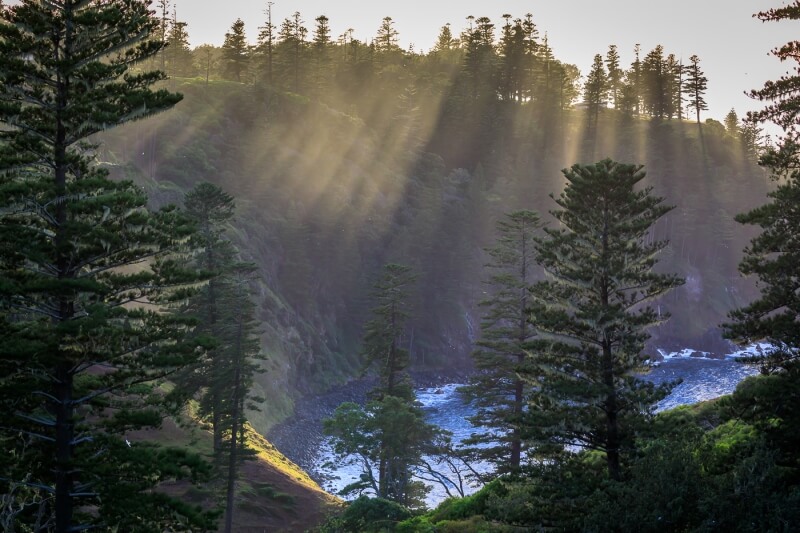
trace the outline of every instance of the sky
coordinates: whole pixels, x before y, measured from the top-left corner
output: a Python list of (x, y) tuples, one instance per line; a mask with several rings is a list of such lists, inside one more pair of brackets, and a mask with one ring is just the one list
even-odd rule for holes
[[(278, 27), (283, 19), (298, 10), (311, 30), (314, 18), (323, 14), (329, 17), (334, 37), (353, 27), (356, 39), (370, 41), (384, 16), (392, 17), (404, 48), (412, 44), (417, 51), (430, 49), (442, 25), (449, 22), (456, 35), (465, 26), (467, 16), (489, 16), (498, 27), (502, 24), (502, 13), (508, 13), (517, 18), (531, 12), (542, 36), (546, 33), (557, 58), (576, 65), (586, 74), (596, 53), (605, 54), (610, 43), (618, 45), (625, 67), (633, 60), (633, 46), (640, 42), (644, 54), (659, 44), (686, 62), (691, 55), (697, 54), (709, 82), (707, 97), (710, 109), (704, 116), (721, 120), (733, 106), (741, 117), (746, 110), (759, 109), (761, 105), (745, 96), (744, 91), (761, 87), (764, 81), (776, 78), (791, 67), (766, 54), (773, 48), (797, 37), (800, 29), (796, 22), (764, 23), (751, 17), (754, 12), (786, 4), (780, 0), (570, 0), (553, 1), (533, 0), (499, 0), (492, 2), (476, 0), (402, 0), (398, 1), (360, 0), (273, 0), (273, 23)], [(259, 27), (265, 23), (267, 0), (174, 0), (179, 20), (187, 21), (190, 39), (193, 45), (208, 43), (220, 45), (235, 18), (243, 18), (250, 41), (255, 42)]]

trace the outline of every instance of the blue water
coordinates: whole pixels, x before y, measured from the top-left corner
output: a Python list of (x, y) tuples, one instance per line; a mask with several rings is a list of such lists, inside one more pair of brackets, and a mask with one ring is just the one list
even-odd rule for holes
[[(658, 405), (657, 409), (662, 410), (715, 398), (732, 392), (740, 381), (757, 372), (756, 368), (736, 362), (733, 354), (724, 359), (688, 356), (688, 352), (662, 353), (665, 360), (652, 370), (645, 378), (657, 383), (671, 382), (681, 379), (681, 383), (674, 388), (669, 396)], [(417, 390), (417, 397), (427, 413), (429, 422), (451, 432), (454, 444), (460, 443), (476, 430), (467, 419), (474, 412), (471, 406), (465, 403), (462, 395), (456, 392), (461, 383), (453, 383), (442, 386)], [(322, 487), (334, 494), (359, 477), (360, 469), (356, 466), (320, 467), (327, 480)], [(449, 495), (438, 485), (430, 485), (432, 489), (427, 498), (427, 505), (435, 506)], [(317, 464), (324, 465), (333, 459), (329, 443), (325, 441), (321, 447)], [(465, 493), (474, 492), (478, 487), (474, 485), (465, 487)], [(480, 471), (485, 471), (489, 465), (472, 465)]]

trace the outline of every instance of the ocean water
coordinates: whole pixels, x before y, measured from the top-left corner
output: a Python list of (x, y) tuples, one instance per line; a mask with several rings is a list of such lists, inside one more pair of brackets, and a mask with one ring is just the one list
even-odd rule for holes
[[(680, 405), (691, 404), (715, 398), (732, 392), (738, 383), (748, 376), (758, 372), (755, 367), (737, 362), (736, 357), (756, 353), (769, 347), (758, 346), (730, 354), (723, 359), (713, 358), (693, 350), (684, 350), (680, 352), (661, 352), (663, 361), (654, 366), (645, 378), (659, 384), (682, 380), (658, 406), (657, 410), (666, 410)], [(462, 383), (450, 383), (441, 386), (416, 390), (417, 397), (427, 414), (428, 421), (452, 432), (454, 444), (459, 444), (476, 430), (467, 419), (475, 412), (457, 390)], [(335, 493), (359, 478), (361, 471), (360, 465), (335, 465), (329, 441), (325, 440), (320, 447), (317, 462), (318, 472), (325, 479), (322, 484), (327, 491)], [(427, 483), (431, 488), (426, 501), (429, 506), (434, 506), (450, 495), (457, 494), (455, 487), (450, 487), (450, 494), (439, 484)], [(474, 492), (479, 486), (465, 482), (461, 489), (467, 494)], [(490, 465), (480, 464), (471, 465), (478, 471), (486, 471)]]

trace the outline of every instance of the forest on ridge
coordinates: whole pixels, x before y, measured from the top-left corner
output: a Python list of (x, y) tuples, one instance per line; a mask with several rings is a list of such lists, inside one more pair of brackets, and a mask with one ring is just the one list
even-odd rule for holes
[[(562, 61), (532, 14), (469, 17), (461, 29), (445, 24), (427, 53), (399, 47), (400, 28), (387, 16), (367, 43), (350, 30), (333, 36), (326, 15), (307, 20), (298, 12), (283, 20), (233, 21), (222, 46), (189, 46), (190, 28), (170, 0), (22, 0), (0, 5), (0, 406), (0, 522), (4, 531), (321, 531), (791, 531), (800, 518), (798, 435), (798, 162), (796, 70), (751, 92), (763, 111), (707, 118), (707, 79), (699, 54), (683, 60), (666, 48), (601, 42), (589, 72)], [(362, 465), (362, 476), (338, 495), (327, 494), (265, 438), (299, 403), (367, 375), (367, 401), (342, 403), (323, 424), (337, 462)], [(643, 378), (664, 352), (687, 350), (717, 358), (757, 341), (767, 347), (747, 362), (761, 370), (724, 398), (655, 413), (675, 383), (657, 386)], [(461, 394), (475, 406), (474, 435), (458, 447), (447, 431), (428, 422), (416, 396), (413, 377), (466, 382)], [(763, 22), (786, 24), (800, 19), (800, 1), (757, 14)], [(453, 497), (428, 510), (424, 480), (449, 486)], [(797, 42), (771, 51), (780, 60), (795, 62)], [(762, 133), (766, 121), (784, 131), (773, 140)], [(259, 27), (258, 41), (248, 43), (244, 25)], [(473, 483), (481, 489), (467, 496), (457, 483)]]

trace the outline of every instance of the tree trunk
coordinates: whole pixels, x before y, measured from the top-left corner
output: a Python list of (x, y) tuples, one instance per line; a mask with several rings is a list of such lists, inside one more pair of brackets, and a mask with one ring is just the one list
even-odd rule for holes
[[(515, 426), (512, 430), (510, 463), (509, 466), (515, 470), (520, 469), (521, 459), (521, 445), (520, 422), (519, 418), (522, 414), (523, 398), (523, 381), (518, 378), (515, 382), (515, 389), (514, 404)], [(523, 353), (518, 359), (521, 365), (525, 357)]]
[(603, 349), (604, 384), (610, 389), (605, 400), (607, 429), (606, 442), (607, 465), (610, 478), (616, 481), (621, 481), (620, 458), (619, 454), (620, 444), (619, 427), (617, 418), (618, 412), (616, 393), (614, 386), (613, 357), (609, 343), (605, 340)]
[(225, 533), (231, 533), (233, 520), (235, 488), (238, 452), (238, 439), (240, 427), (240, 397), (242, 396), (241, 385), (241, 369), (243, 362), (242, 345), (243, 337), (242, 318), (240, 317), (237, 334), (236, 351), (237, 356), (235, 365), (234, 384), (232, 395), (231, 431), (229, 457), (226, 496)]
[[(620, 445), (617, 397), (614, 382), (614, 362), (612, 349), (608, 334), (604, 331), (602, 345), (602, 356), (603, 382), (608, 391), (605, 400), (606, 428), (606, 440), (605, 444), (609, 477), (616, 481), (621, 481), (619, 449)], [(604, 277), (601, 282), (601, 301), (603, 310), (607, 310), (610, 305), (609, 289), (610, 285), (608, 278)], [(610, 254), (608, 239), (609, 235), (608, 222), (606, 219), (603, 230), (602, 239), (602, 257), (605, 262)]]
[(58, 400), (54, 405), (56, 413), (55, 441), (56, 449), (56, 470), (55, 499), (56, 533), (66, 533), (72, 530), (73, 503), (71, 494), (73, 486), (72, 450), (74, 434), (74, 423), (72, 419), (72, 399), (73, 377), (71, 373), (71, 365), (67, 362), (62, 362), (58, 368), (56, 378), (55, 395)]
[[(58, 353), (60, 357), (55, 370), (54, 399), (51, 403), (55, 416), (55, 439), (56, 457), (55, 474), (56, 478), (54, 507), (57, 533), (66, 533), (72, 529), (73, 510), (74, 506), (72, 501), (73, 477), (72, 457), (74, 434), (73, 405), (73, 378), (71, 362)], [(56, 137), (54, 145), (54, 159), (55, 163), (54, 176), (55, 194), (57, 198), (65, 198), (67, 191), (67, 133), (62, 118), (66, 112), (69, 95), (69, 79), (58, 74), (57, 89)], [(55, 260), (59, 281), (71, 277), (69, 259), (63, 252), (66, 238), (65, 230), (68, 220), (67, 205), (66, 201), (58, 201), (55, 216), (56, 222), (54, 244), (56, 252)], [(65, 28), (63, 55), (62, 59), (68, 59), (71, 53), (72, 29), (72, 2), (66, 2), (64, 8)], [(59, 304), (59, 315), (54, 324), (56, 326), (71, 319), (74, 313), (74, 302), (61, 296)], [(56, 51), (60, 47), (56, 41)]]

